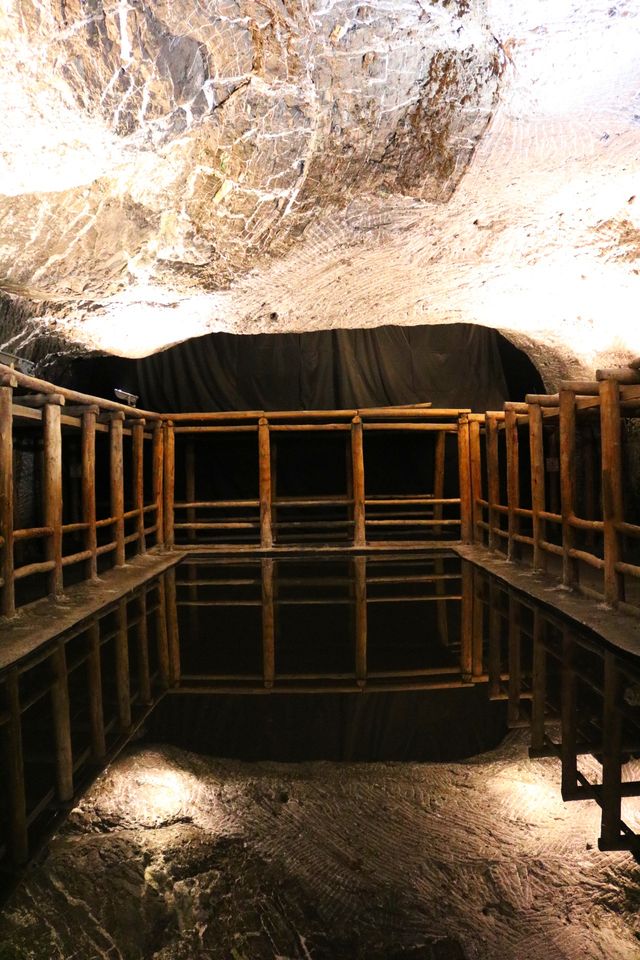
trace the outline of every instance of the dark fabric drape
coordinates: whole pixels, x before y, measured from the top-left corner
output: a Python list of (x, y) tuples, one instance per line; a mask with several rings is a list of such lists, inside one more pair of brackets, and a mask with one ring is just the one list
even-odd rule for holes
[(498, 408), (509, 397), (495, 330), (464, 324), (412, 327), (381, 327), (369, 330), (336, 330), (298, 334), (250, 335), (213, 334), (190, 340), (137, 362), (137, 377), (142, 407), (176, 412), (187, 411), (305, 409), (349, 408), (431, 401), (437, 407), (468, 407), (478, 411)]

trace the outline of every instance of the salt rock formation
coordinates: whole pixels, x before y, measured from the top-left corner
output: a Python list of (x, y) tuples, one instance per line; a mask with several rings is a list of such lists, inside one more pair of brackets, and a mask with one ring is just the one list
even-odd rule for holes
[(634, 960), (638, 955), (637, 891), (640, 867), (627, 852), (602, 854), (595, 845), (600, 816), (595, 802), (562, 804), (559, 760), (528, 761), (526, 732), (516, 730), (498, 750), (462, 762), (441, 764), (253, 763), (205, 758), (170, 747), (140, 748), (117, 760), (80, 802), (39, 863), (30, 868), (0, 919), (0, 938), (11, 960), (69, 960), (73, 957), (130, 960), (274, 960), (497, 960)]
[(640, 200), (637, 204), (640, 146), (640, 10), (634, 0), (527, 0), (153, 0), (6, 0), (0, 9), (0, 99), (4, 110), (0, 149), (0, 288), (20, 313), (38, 317), (16, 333), (55, 331), (85, 345), (136, 357), (207, 331), (261, 332), (458, 321), (496, 326), (529, 352), (548, 378), (625, 358), (640, 350), (640, 324), (636, 323), (640, 262)]

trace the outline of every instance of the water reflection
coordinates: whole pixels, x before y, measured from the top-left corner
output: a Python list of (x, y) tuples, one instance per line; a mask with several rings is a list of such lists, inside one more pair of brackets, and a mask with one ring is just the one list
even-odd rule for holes
[[(601, 848), (638, 849), (633, 824), (636, 812), (624, 799), (640, 796), (640, 781), (633, 756), (640, 751), (640, 665), (638, 659), (613, 648), (476, 567), (444, 552), (416, 555), (361, 557), (343, 559), (224, 561), (192, 558), (177, 569), (177, 591), (182, 669), (179, 689), (184, 693), (306, 693), (434, 691), (485, 691), (489, 700), (506, 706), (508, 726), (529, 730), (532, 758), (556, 756), (561, 760), (561, 789), (564, 800), (594, 799), (602, 806)], [(457, 709), (458, 723), (469, 723), (469, 714)]]

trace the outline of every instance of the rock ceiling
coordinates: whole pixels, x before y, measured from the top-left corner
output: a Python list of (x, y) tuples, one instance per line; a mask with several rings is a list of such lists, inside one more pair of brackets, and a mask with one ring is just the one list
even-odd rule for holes
[(117, 0), (0, 0), (0, 288), (22, 326), (7, 329), (4, 343), (18, 351), (28, 337), (54, 331), (69, 341), (129, 356), (144, 355), (191, 336), (218, 330), (246, 333), (468, 321), (496, 327), (529, 352), (548, 380), (640, 353), (640, 6), (636, 0)]

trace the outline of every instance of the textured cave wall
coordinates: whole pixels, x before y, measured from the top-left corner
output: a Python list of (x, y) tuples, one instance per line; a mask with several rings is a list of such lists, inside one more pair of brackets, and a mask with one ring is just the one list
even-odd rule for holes
[(640, 169), (640, 11), (634, 0), (527, 0), (285, 0), (174, 0), (170, 3), (139, 0), (7, 0), (0, 10), (0, 94), (4, 108), (0, 163), (0, 286), (16, 313), (36, 316), (21, 331), (135, 357), (208, 331), (263, 333), (404, 324), (466, 322), (495, 327), (528, 353), (551, 388), (561, 376), (589, 374), (596, 365), (623, 362), (640, 350), (640, 206), (636, 199)]

